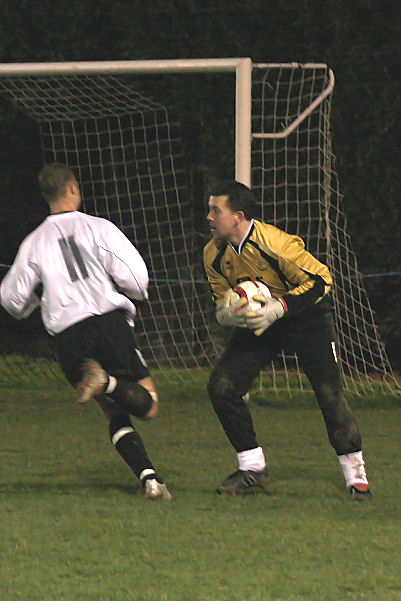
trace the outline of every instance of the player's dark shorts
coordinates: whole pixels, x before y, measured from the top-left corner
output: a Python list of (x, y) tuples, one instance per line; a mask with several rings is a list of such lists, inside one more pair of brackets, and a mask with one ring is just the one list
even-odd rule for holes
[(249, 410), (243, 398), (261, 369), (273, 360), (280, 351), (284, 350), (287, 355), (296, 353), (300, 365), (310, 381), (326, 424), (329, 439), (338, 456), (361, 450), (361, 439), (358, 426), (341, 390), (340, 370), (337, 364), (334, 345), (335, 335), (331, 313), (319, 310), (307, 312), (278, 320), (260, 336), (256, 336), (247, 329), (236, 329), (226, 349), (218, 361), (211, 374), (208, 385), (208, 390), (215, 410), (230, 441), (237, 452), (259, 447), (256, 437)]
[(212, 373), (212, 379), (226, 378), (233, 383), (237, 391), (244, 394), (248, 391), (253, 379), (258, 375), (259, 371), (273, 360), (283, 350), (287, 355), (296, 354), (300, 364), (316, 391), (325, 383), (336, 390), (340, 389), (340, 375), (334, 348), (335, 334), (331, 312), (314, 312), (284, 318), (275, 323), (260, 336), (255, 336), (250, 330), (237, 328), (234, 333), (227, 347), (218, 361)]
[(54, 338), (56, 350), (61, 368), (69, 382), (75, 387), (82, 377), (82, 365), (86, 359), (96, 359), (110, 375), (136, 382), (150, 375), (141, 355), (135, 347), (135, 342), (132, 329), (128, 324), (124, 313), (121, 309), (101, 315), (95, 315), (77, 323), (58, 334)]

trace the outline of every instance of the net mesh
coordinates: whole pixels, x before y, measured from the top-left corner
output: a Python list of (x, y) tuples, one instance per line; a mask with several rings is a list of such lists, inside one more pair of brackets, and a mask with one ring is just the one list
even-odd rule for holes
[(214, 354), (212, 339), (208, 333), (203, 303), (210, 295), (206, 282), (196, 283), (193, 272), (199, 265), (199, 257), (195, 257), (192, 214), (178, 124), (170, 124), (164, 107), (140, 94), (120, 79), (112, 76), (10, 79), (10, 91), (32, 118), (38, 121), (42, 145), (43, 161), (65, 163), (74, 169), (80, 182), (84, 211), (108, 218), (119, 226), (140, 251), (148, 266), (151, 278), (150, 302), (140, 306), (136, 329), (137, 342), (149, 364), (161, 368), (189, 368), (204, 366), (206, 358)]
[[(25, 113), (39, 124), (43, 161), (66, 163), (75, 170), (81, 185), (84, 210), (114, 221), (134, 243), (144, 257), (150, 272), (150, 302), (140, 306), (136, 329), (137, 344), (152, 368), (158, 368), (162, 377), (175, 380), (189, 377), (193, 369), (208, 368), (214, 363), (222, 341), (216, 336), (209, 288), (203, 274), (186, 171), (179, 125), (170, 121), (165, 107), (137, 91), (135, 82), (128, 77), (105, 75), (0, 78), (0, 90), (19, 105)], [(378, 384), (387, 390), (394, 390), (394, 378), (377, 330), (346, 228), (331, 146), (329, 95), (288, 137), (273, 139), (254, 138), (252, 156), (252, 183), (260, 202), (261, 218), (304, 238), (308, 249), (330, 267), (335, 279), (333, 296), (339, 343), (338, 348), (340, 364), (347, 388), (358, 394)], [(328, 86), (328, 70), (255, 66), (253, 77), (253, 110), (252, 125), (254, 134), (266, 132), (281, 134)], [(297, 356), (283, 356), (263, 374), (263, 386), (292, 391), (310, 389), (298, 369)]]
[[(253, 132), (273, 134), (277, 137), (260, 138), (255, 136), (253, 150), (253, 187), (260, 199), (262, 219), (273, 222), (279, 228), (302, 237), (308, 250), (328, 266), (334, 278), (333, 299), (338, 339), (337, 352), (346, 389), (356, 392), (376, 389), (378, 381), (388, 390), (394, 388), (394, 377), (376, 326), (373, 313), (363, 283), (347, 228), (332, 149), (330, 126), (331, 95), (327, 96), (300, 124), (296, 129), (284, 137), (279, 136), (329, 87), (329, 73), (327, 67), (309, 69), (272, 66), (255, 67), (253, 83)], [(283, 358), (282, 363), (287, 373), (298, 369), (296, 358)]]

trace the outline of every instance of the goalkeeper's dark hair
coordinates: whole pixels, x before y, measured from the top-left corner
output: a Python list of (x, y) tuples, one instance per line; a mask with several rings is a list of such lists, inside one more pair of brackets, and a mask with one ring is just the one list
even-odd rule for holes
[(38, 178), (39, 185), (42, 195), (48, 203), (52, 203), (56, 201), (65, 193), (67, 184), (72, 181), (77, 182), (74, 172), (68, 167), (64, 165), (56, 163), (52, 163), (44, 166), (39, 173)]
[(246, 219), (250, 219), (257, 216), (259, 212), (257, 201), (252, 191), (245, 185), (239, 182), (230, 180), (220, 182), (212, 186), (209, 191), (209, 196), (228, 196), (228, 202), (229, 206), (232, 211), (242, 211), (244, 214)]

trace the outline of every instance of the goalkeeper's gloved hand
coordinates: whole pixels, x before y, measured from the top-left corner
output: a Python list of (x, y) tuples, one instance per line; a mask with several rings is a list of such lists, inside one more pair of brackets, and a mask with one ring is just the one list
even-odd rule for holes
[(226, 292), (222, 303), (216, 311), (216, 318), (218, 323), (223, 326), (247, 328), (247, 324), (246, 315), (248, 310), (247, 306), (248, 302), (246, 298), (239, 298), (237, 294), (231, 289), (226, 291)]
[(267, 298), (263, 295), (257, 295), (252, 298), (253, 300), (263, 303), (258, 311), (247, 312), (246, 319), (247, 327), (254, 332), (255, 335), (259, 336), (276, 321), (284, 316), (287, 310), (287, 306), (284, 299), (280, 298)]

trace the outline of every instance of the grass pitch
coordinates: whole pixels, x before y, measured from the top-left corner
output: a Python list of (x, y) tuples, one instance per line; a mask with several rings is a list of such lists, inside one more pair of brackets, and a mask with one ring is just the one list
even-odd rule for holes
[(397, 402), (365, 407), (360, 398), (355, 411), (363, 433), (365, 457), (375, 499), (369, 503), (350, 503), (337, 460), (328, 443), (322, 419), (311, 397), (301, 402), (276, 399), (272, 405), (251, 404), (256, 430), (267, 455), (271, 476), (270, 493), (235, 497), (219, 496), (213, 491), (220, 479), (236, 468), (235, 457), (207, 400), (204, 377), (187, 384), (159, 386), (161, 414), (154, 422), (137, 424), (157, 468), (165, 477), (174, 499), (169, 503), (145, 501), (139, 484), (108, 442), (106, 422), (95, 404), (78, 406), (68, 385), (31, 390), (23, 388), (0, 389), (1, 458), (0, 501), (2, 532), (0, 547), (0, 598), (4, 601), (279, 601), (401, 600), (400, 456), (399, 452), (401, 408)]

